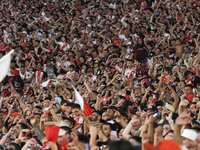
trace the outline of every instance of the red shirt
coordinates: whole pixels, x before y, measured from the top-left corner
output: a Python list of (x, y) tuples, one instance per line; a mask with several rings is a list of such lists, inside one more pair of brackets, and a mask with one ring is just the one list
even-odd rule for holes
[(194, 95), (195, 94), (190, 94), (192, 95), (187, 95), (187, 99), (191, 102), (192, 102)]
[(121, 39), (120, 39), (116, 42), (113, 41), (113, 45), (117, 45), (119, 47), (121, 43)]
[(62, 150), (68, 150), (68, 147), (67, 149), (68, 145), (69, 141), (68, 143), (64, 138), (59, 146), (59, 149)]

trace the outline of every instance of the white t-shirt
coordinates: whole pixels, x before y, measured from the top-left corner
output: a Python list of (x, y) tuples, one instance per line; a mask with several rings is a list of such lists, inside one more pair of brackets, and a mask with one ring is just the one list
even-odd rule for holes
[(60, 46), (61, 50), (65, 51), (69, 49), (70, 49), (70, 45), (68, 43), (58, 42), (58, 43)]
[(19, 73), (22, 80), (30, 79), (32, 76), (32, 74), (30, 72), (26, 71), (25, 74), (22, 74), (21, 71)]

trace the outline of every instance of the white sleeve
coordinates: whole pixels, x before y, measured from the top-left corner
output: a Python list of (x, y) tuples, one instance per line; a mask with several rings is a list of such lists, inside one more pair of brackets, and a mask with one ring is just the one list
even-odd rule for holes
[(83, 117), (80, 117), (77, 122), (77, 123), (82, 124), (83, 124)]
[(62, 42), (58, 42), (58, 43), (62, 48), (63, 43)]
[(67, 49), (71, 48), (70, 47), (69, 43), (67, 46)]
[(125, 22), (124, 21), (125, 17), (124, 16), (121, 20), (123, 26), (127, 27), (127, 23)]
[(127, 76), (127, 70), (125, 70), (125, 74), (123, 74)]
[(124, 35), (119, 35), (119, 38), (123, 40), (124, 39)]

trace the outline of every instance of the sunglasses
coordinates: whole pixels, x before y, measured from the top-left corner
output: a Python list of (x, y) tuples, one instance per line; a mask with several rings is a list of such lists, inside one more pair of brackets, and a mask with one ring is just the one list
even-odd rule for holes
[(177, 94), (182, 93), (184, 92), (182, 91), (177, 91)]
[(104, 146), (100, 146), (100, 150), (104, 149), (108, 147), (107, 145), (102, 145)]

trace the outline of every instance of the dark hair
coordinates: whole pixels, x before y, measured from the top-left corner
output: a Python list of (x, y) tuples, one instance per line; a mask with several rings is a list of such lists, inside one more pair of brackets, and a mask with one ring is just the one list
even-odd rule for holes
[(74, 65), (70, 65), (69, 68), (75, 68), (75, 66)]
[(118, 141), (113, 141), (109, 142), (109, 150), (117, 150), (115, 149), (122, 150), (135, 150), (135, 148), (129, 141), (121, 140), (116, 140)]
[(65, 103), (69, 103), (65, 100), (62, 100), (60, 104), (60, 105), (64, 105)]
[(28, 129), (28, 128), (27, 124), (23, 123), (18, 123), (21, 125), (21, 129)]
[(34, 115), (39, 115), (41, 118), (41, 114), (37, 113), (34, 113)]
[(193, 89), (193, 86), (190, 84), (186, 84), (188, 85), (185, 85), (185, 87), (191, 87), (189, 88)]
[(42, 107), (37, 105), (35, 106), (34, 107), (34, 108), (42, 110)]
[(169, 67), (165, 67), (164, 70), (168, 72), (170, 75), (172, 73), (172, 69)]
[(104, 122), (103, 125), (109, 125), (111, 130), (112, 130), (112, 124), (107, 122)]
[(66, 126), (64, 126), (60, 128), (66, 131), (66, 134), (70, 134), (72, 132), (70, 128)]
[(81, 109), (80, 105), (78, 104), (73, 104), (72, 107), (72, 109), (78, 108)]
[(9, 145), (11, 145), (15, 147), (15, 150), (21, 150), (21, 148), (18, 144), (14, 143), (10, 143)]
[(135, 59), (135, 61), (139, 61), (137, 62), (141, 63), (141, 60), (139, 59)]
[(95, 110), (97, 111), (93, 111), (93, 113), (97, 113), (100, 117), (102, 115), (101, 111)]
[(78, 137), (79, 141), (85, 143), (89, 143), (89, 141), (88, 137), (82, 134), (79, 134)]
[(67, 106), (68, 106), (72, 107), (73, 103), (69, 103), (68, 101)]

